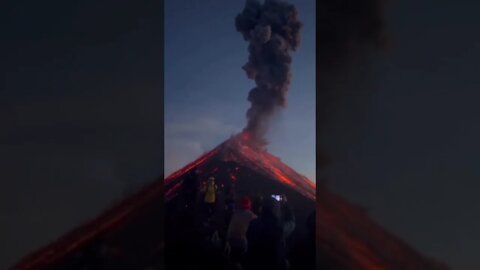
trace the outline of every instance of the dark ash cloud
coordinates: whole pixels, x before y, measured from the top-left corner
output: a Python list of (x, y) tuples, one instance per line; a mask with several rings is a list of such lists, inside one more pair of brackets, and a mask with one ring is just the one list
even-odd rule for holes
[(250, 133), (253, 142), (261, 146), (268, 144), (265, 137), (270, 118), (276, 110), (286, 105), (286, 95), (289, 89), (291, 78), (291, 66), (292, 60), (290, 53), (298, 48), (300, 43), (300, 32), (302, 25), (299, 19), (298, 12), (294, 5), (282, 1), (268, 0), (263, 3), (256, 0), (247, 0), (244, 10), (236, 17), (235, 24), (237, 29), (249, 43), (249, 60), (243, 68), (247, 74), (248, 78), (255, 80), (256, 87), (251, 90), (248, 97), (251, 106), (247, 113), (248, 123), (244, 131)]

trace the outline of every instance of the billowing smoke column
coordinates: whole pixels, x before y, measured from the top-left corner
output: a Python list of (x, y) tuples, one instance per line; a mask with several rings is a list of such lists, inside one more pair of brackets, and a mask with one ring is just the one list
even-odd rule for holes
[(302, 25), (298, 18), (298, 10), (291, 4), (277, 0), (266, 0), (263, 4), (256, 0), (247, 0), (244, 10), (236, 18), (235, 23), (237, 31), (241, 32), (245, 40), (249, 42), (249, 61), (243, 68), (247, 74), (248, 78), (255, 80), (256, 87), (251, 90), (248, 97), (251, 106), (247, 113), (248, 123), (244, 130), (250, 137), (250, 141), (260, 147), (267, 145), (265, 137), (270, 119), (277, 109), (286, 106), (286, 95), (289, 88), (291, 77), (291, 52), (297, 49), (300, 43), (300, 32)]

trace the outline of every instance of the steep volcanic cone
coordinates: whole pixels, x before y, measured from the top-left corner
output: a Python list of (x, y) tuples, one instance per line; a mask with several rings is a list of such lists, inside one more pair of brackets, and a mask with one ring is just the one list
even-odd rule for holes
[[(423, 270), (444, 270), (448, 267), (431, 259), (424, 257), (408, 245), (373, 222), (362, 208), (352, 205), (345, 200), (329, 191), (325, 186), (320, 186), (316, 197), (317, 227), (317, 269), (346, 270), (396, 269)], [(261, 190), (268, 194), (286, 193), (289, 197), (297, 215), (297, 230), (301, 230), (308, 214), (312, 209), (315, 198), (316, 186), (305, 177), (297, 173), (278, 158), (265, 151), (259, 150), (252, 146), (250, 141), (251, 137), (247, 133), (242, 133), (225, 142), (186, 167), (191, 169), (196, 168), (203, 172), (201, 177), (206, 178), (213, 174), (223, 185), (227, 185), (231, 182), (235, 183), (244, 194), (251, 194)], [(166, 179), (167, 202), (173, 202), (181, 192), (182, 184), (182, 176), (176, 173)], [(186, 169), (178, 171), (187, 174)]]
[[(270, 154), (266, 151), (255, 148), (255, 143), (252, 143), (251, 138), (247, 132), (234, 136), (198, 159), (165, 179), (166, 191), (166, 198), (167, 202), (173, 198), (181, 188), (182, 182), (182, 176), (195, 168), (201, 171), (200, 177), (216, 176), (220, 184), (229, 185), (233, 182), (241, 184), (240, 169), (252, 170), (257, 174), (274, 182), (299, 194), (309, 200), (313, 203), (315, 199), (315, 184), (286, 165), (277, 157)], [(218, 175), (222, 169), (227, 170), (229, 175)], [(255, 185), (246, 187), (251, 190), (256, 188)], [(236, 169), (231, 170), (232, 163)]]
[[(185, 211), (184, 198), (185, 182), (190, 172), (197, 171), (201, 180), (214, 175), (221, 190), (233, 184), (239, 194), (286, 194), (297, 216), (297, 226), (292, 238), (301, 235), (307, 217), (315, 207), (315, 184), (286, 165), (278, 158), (265, 151), (259, 151), (249, 145), (249, 137), (242, 133), (233, 137), (165, 179), (154, 182), (136, 194), (124, 200), (100, 216), (19, 262), (13, 269), (82, 269), (91, 262), (92, 251), (99, 250), (98, 245), (102, 243), (117, 252), (102, 254), (104, 263), (115, 265), (113, 269), (144, 269), (153, 265), (161, 265), (165, 254), (163, 247), (165, 242), (165, 249), (168, 269), (183, 269), (178, 265), (187, 260), (184, 255), (168, 253), (170, 244), (180, 242), (182, 234), (187, 234), (194, 224), (182, 218)], [(420, 255), (406, 244), (374, 223), (363, 210), (350, 204), (340, 197), (330, 192), (324, 186), (320, 186), (316, 197), (318, 269), (355, 270), (390, 269), (397, 270), (444, 270), (446, 267)], [(162, 212), (167, 216), (162, 220)], [(168, 232), (163, 236), (163, 231)]]

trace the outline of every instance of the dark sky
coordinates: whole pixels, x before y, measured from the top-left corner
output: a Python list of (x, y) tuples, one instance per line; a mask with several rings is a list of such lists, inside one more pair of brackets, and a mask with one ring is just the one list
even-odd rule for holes
[(0, 269), (5, 269), (21, 257), (92, 217), (126, 192), (163, 174), (163, 112), (162, 87), (163, 65), (162, 12), (161, 1), (116, 1), (3, 1), (0, 5), (0, 124)]
[(387, 17), (391, 48), (372, 57), (369, 65), (356, 65), (342, 75), (341, 94), (332, 100), (334, 106), (322, 131), (323, 139), (332, 162), (326, 172), (331, 186), (350, 200), (367, 208), (374, 219), (424, 253), (449, 263), (453, 269), (469, 270), (480, 269), (479, 247), (480, 243), (480, 205), (478, 193), (480, 189), (480, 170), (478, 154), (480, 150), (480, 126), (478, 122), (480, 93), (480, 37), (478, 33), (480, 4), (475, 1), (426, 1), (404, 0), (390, 2)]

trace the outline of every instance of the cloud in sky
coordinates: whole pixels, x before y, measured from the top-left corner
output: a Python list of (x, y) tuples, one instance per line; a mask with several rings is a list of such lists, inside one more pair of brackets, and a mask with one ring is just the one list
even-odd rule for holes
[(165, 121), (165, 174), (166, 176), (181, 168), (198, 157), (205, 152), (211, 149), (228, 138), (231, 135), (239, 132), (242, 128), (224, 122), (218, 119), (202, 116), (197, 118), (175, 121)]
[(230, 133), (234, 133), (239, 131), (239, 128), (233, 125), (225, 123), (217, 118), (205, 117), (200, 117), (182, 121), (176, 121), (172, 123), (165, 123), (165, 133), (167, 138), (170, 136), (176, 136), (174, 137), (183, 136), (188, 137), (192, 135), (199, 139), (210, 138), (219, 136), (223, 136)]

